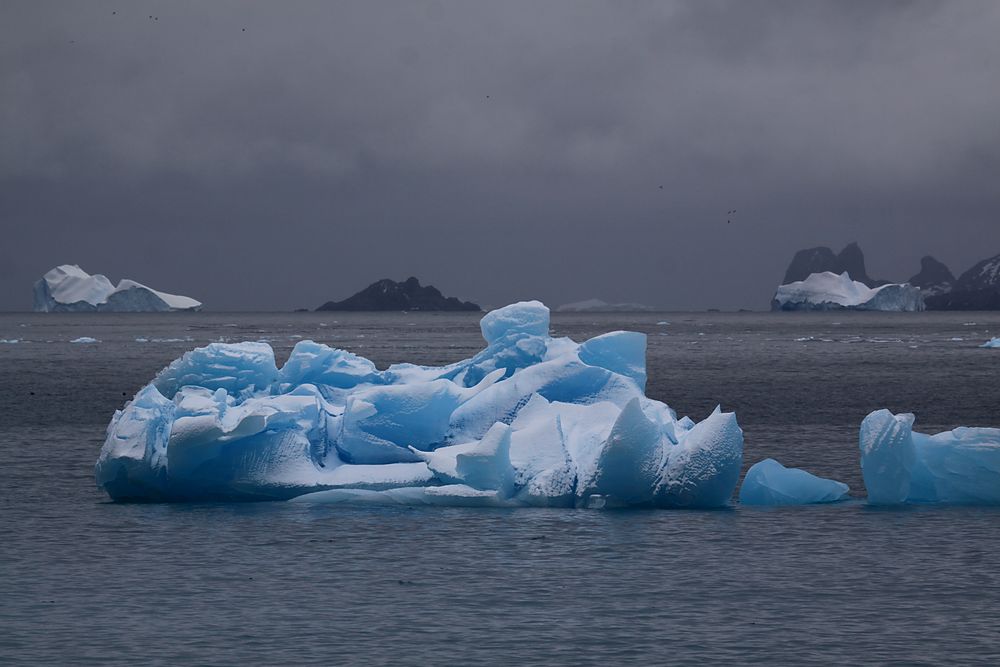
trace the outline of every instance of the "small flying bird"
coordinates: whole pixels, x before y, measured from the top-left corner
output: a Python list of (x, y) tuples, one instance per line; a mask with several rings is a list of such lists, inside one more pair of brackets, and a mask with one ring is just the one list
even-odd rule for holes
[(660, 185), (657, 187), (661, 190), (665, 189), (664, 188), (664, 186)]

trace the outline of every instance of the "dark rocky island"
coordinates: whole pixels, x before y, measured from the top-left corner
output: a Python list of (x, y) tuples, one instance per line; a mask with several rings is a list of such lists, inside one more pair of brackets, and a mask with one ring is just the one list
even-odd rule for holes
[(925, 302), (929, 310), (1000, 310), (1000, 254), (979, 262), (960, 276), (949, 290), (926, 297)]
[(405, 281), (399, 282), (383, 278), (350, 297), (341, 301), (330, 301), (320, 306), (316, 311), (482, 311), (481, 307), (475, 303), (462, 301), (454, 297), (446, 297), (436, 288), (430, 285), (422, 286), (417, 278), (411, 277)]
[(871, 279), (866, 272), (864, 255), (857, 242), (851, 242), (839, 254), (835, 254), (830, 248), (823, 246), (801, 250), (796, 253), (785, 274), (783, 284), (789, 284), (798, 281), (803, 281), (810, 275), (816, 273), (830, 272), (839, 275), (846, 271), (851, 279), (861, 282), (870, 287), (875, 287), (887, 284), (891, 281)]
[(924, 256), (921, 260), (921, 270), (907, 281), (911, 284), (920, 288), (926, 299), (931, 296), (946, 293), (952, 290), (955, 280), (954, 276), (947, 266), (931, 256)]

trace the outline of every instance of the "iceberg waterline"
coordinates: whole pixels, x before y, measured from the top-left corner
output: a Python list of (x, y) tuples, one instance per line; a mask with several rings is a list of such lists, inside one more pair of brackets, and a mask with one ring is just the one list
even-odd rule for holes
[(265, 343), (213, 344), (193, 350), (168, 366), (112, 419), (96, 468), (97, 483), (116, 500), (281, 499), (334, 502), (340, 501), (600, 507), (716, 507), (728, 504), (737, 482), (742, 461), (743, 436), (734, 415), (717, 410), (701, 423), (678, 417), (666, 404), (645, 397), (645, 335), (618, 330), (581, 343), (549, 336), (549, 310), (540, 302), (522, 302), (485, 314), (480, 325), (487, 347), (470, 359), (437, 368), (399, 363), (381, 371), (365, 358), (310, 341), (299, 342), (282, 368), (276, 368), (273, 350)]

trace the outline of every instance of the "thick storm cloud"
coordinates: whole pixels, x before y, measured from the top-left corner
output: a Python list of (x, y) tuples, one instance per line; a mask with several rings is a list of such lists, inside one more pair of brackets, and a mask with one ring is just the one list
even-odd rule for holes
[(765, 308), (795, 249), (860, 241), (874, 277), (902, 280), (917, 272), (920, 256), (931, 253), (958, 273), (1000, 249), (1000, 4), (992, 2), (246, 2), (8, 2), (0, 6), (0, 309), (29, 309), (32, 281), (60, 262), (197, 297), (211, 309), (291, 309), (343, 298), (378, 278), (416, 276), (452, 295), (496, 306), (520, 298), (541, 298), (551, 305), (588, 298), (641, 302), (673, 309)]

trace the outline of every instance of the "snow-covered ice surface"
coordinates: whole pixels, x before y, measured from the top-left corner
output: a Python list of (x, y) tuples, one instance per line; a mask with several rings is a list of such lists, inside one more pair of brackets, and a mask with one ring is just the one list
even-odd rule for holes
[(488, 346), (470, 359), (440, 367), (396, 364), (382, 371), (363, 356), (310, 341), (299, 341), (280, 370), (271, 347), (263, 342), (215, 343), (190, 351), (165, 368), (112, 418), (96, 467), (96, 482), (115, 500), (275, 499), (392, 504), (545, 506), (556, 507), (719, 507), (730, 501), (742, 463), (743, 435), (734, 415), (717, 409), (701, 423), (679, 418), (666, 404), (646, 398), (645, 334), (622, 331), (607, 333), (581, 343), (549, 336), (549, 310), (538, 301), (517, 303), (485, 314), (479, 327)]
[(890, 284), (870, 289), (866, 284), (851, 279), (846, 271), (839, 275), (831, 272), (812, 273), (804, 280), (778, 286), (772, 302), (772, 310), (837, 310), (841, 309), (887, 311), (924, 311), (923, 298), (919, 289), (908, 284)]
[(804, 470), (796, 468), (787, 468), (774, 459), (767, 458), (750, 467), (745, 476), (739, 492), (740, 504), (769, 506), (776, 505), (796, 505), (834, 502), (848, 498), (849, 486), (841, 482), (816, 476)]
[(69, 341), (70, 343), (81, 344), (89, 344), (101, 342), (97, 339), (92, 337), (86, 336), (82, 336)]
[(860, 432), (861, 466), (870, 504), (886, 505), (913, 503), (1000, 504), (1000, 429), (963, 427), (933, 435), (913, 432), (914, 415), (908, 413), (896, 415), (885, 409), (870, 413), (863, 421)]
[(116, 287), (106, 276), (99, 274), (91, 275), (76, 265), (60, 265), (46, 273), (34, 286), (34, 310), (38, 312), (66, 312), (89, 311), (114, 312), (138, 312), (200, 310), (202, 303), (189, 297), (160, 292), (130, 279), (122, 279)]
[(1000, 337), (995, 337), (990, 340), (982, 344), (980, 347), (987, 348), (995, 348), (1000, 349)]

